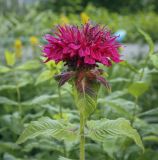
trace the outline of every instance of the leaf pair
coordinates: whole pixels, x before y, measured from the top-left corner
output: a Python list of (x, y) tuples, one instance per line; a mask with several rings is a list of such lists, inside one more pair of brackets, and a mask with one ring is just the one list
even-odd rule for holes
[[(87, 133), (86, 135), (90, 138), (97, 141), (103, 142), (109, 138), (124, 137), (128, 137), (134, 140), (137, 145), (143, 150), (144, 150), (144, 148), (140, 137), (137, 131), (131, 126), (129, 121), (123, 118), (119, 118), (115, 120), (104, 119), (98, 120), (92, 120), (87, 122)], [(43, 117), (37, 121), (34, 121), (29, 124), (19, 138), (17, 142), (19, 144), (24, 142), (29, 139), (34, 138), (38, 136), (51, 136), (59, 140), (65, 139), (64, 140), (74, 141), (78, 139), (79, 132), (77, 127), (76, 126), (69, 123), (65, 123), (61, 121), (53, 120), (47, 117)]]

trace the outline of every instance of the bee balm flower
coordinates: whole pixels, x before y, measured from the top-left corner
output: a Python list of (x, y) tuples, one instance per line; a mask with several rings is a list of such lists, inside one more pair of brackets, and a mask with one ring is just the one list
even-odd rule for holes
[(62, 86), (63, 84), (71, 79), (74, 79), (76, 87), (79, 92), (90, 92), (93, 84), (98, 82), (101, 83), (109, 89), (110, 88), (106, 80), (101, 76), (103, 72), (99, 69), (95, 69), (98, 67), (98, 62), (108, 67), (112, 65), (112, 62), (117, 63), (121, 61), (119, 52), (119, 48), (122, 46), (116, 41), (117, 36), (112, 36), (109, 30), (98, 25), (93, 26), (89, 23), (85, 23), (82, 27), (72, 26), (71, 25), (59, 26), (57, 27), (57, 31), (52, 35), (48, 34), (44, 36), (48, 43), (43, 47), (44, 56), (43, 56), (47, 58), (45, 62), (53, 60), (57, 63), (61, 61), (65, 63), (68, 67), (67, 71), (64, 72), (56, 76), (56, 78), (59, 82), (59, 86)]
[(121, 45), (117, 42), (116, 41), (116, 36), (111, 35), (109, 30), (102, 28), (98, 25), (93, 26), (88, 23), (87, 23), (80, 28), (76, 26), (67, 25), (63, 26), (58, 26), (56, 31), (53, 36), (49, 34), (45, 35), (45, 39), (49, 42), (45, 45), (43, 49), (44, 55), (47, 59), (46, 61), (54, 60), (57, 63), (61, 61), (65, 62), (66, 65), (72, 70), (76, 70), (82, 68), (93, 68), (98, 65), (96, 63), (100, 63), (106, 66), (111, 66), (112, 62), (117, 63), (121, 61), (120, 59), (120, 55), (118, 50)]

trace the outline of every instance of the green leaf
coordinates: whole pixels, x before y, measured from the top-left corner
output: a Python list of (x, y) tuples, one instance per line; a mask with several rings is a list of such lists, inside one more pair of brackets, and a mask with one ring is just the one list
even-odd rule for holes
[(99, 83), (95, 82), (90, 82), (90, 84), (87, 80), (86, 82), (86, 79), (81, 79), (83, 80), (76, 82), (78, 83), (74, 85), (73, 92), (75, 100), (75, 103), (78, 108), (80, 112), (84, 117), (84, 118), (88, 118), (90, 114), (92, 114), (96, 108), (97, 104), (97, 98), (98, 92), (100, 85)]
[(158, 70), (158, 54), (154, 54), (150, 56), (150, 58), (152, 62), (156, 69), (157, 68)]
[(23, 102), (22, 104), (25, 105), (38, 105), (43, 104), (55, 98), (58, 98), (58, 95), (56, 94), (52, 95), (43, 95), (36, 97), (31, 100)]
[(10, 142), (6, 142), (0, 141), (0, 151), (3, 152), (12, 150), (16, 150), (20, 149), (20, 145), (19, 147), (16, 143)]
[(139, 116), (152, 116), (152, 118), (155, 114), (157, 117), (158, 113), (158, 108), (155, 108), (148, 110), (139, 114)]
[(68, 158), (62, 157), (60, 156), (58, 160), (73, 160)]
[(39, 61), (35, 60), (29, 60), (31, 61), (27, 61), (27, 62), (23, 64), (18, 66), (18, 67), (15, 68), (18, 70), (34, 70), (40, 68), (41, 64), (40, 65)]
[(152, 55), (154, 52), (154, 44), (149, 34), (148, 34), (139, 28), (138, 31), (143, 35), (149, 46), (149, 53), (147, 54)]
[(75, 92), (74, 96), (75, 98), (75, 102), (77, 106), (81, 113), (82, 113), (86, 116), (84, 117), (88, 117), (91, 113), (92, 114), (96, 108), (97, 103), (97, 99), (96, 97), (92, 97), (87, 94), (81, 94), (76, 91)]
[(5, 58), (7, 65), (12, 66), (15, 64), (15, 54), (10, 52), (6, 50), (5, 53)]
[(126, 136), (134, 140), (137, 145), (143, 150), (144, 150), (144, 148), (140, 137), (137, 131), (131, 126), (129, 121), (123, 118), (119, 118), (115, 120), (104, 119), (98, 120), (92, 120), (87, 122), (88, 132), (88, 136), (93, 139), (101, 142), (107, 139), (108, 138), (112, 138), (118, 136), (118, 137), (122, 137)]
[(114, 98), (114, 100), (118, 98), (127, 94), (128, 92), (125, 88), (125, 90), (118, 91), (120, 90), (112, 92), (107, 96), (106, 97), (107, 100), (113, 100)]
[(67, 123), (67, 124), (63, 122), (55, 120), (53, 120), (47, 117), (44, 117), (38, 120), (39, 121), (34, 121), (29, 124), (23, 132), (19, 138), (17, 142), (19, 144), (25, 142), (26, 140), (34, 138), (38, 136), (44, 136), (46, 137), (51, 136), (57, 139), (62, 140), (76, 140), (78, 136), (77, 129), (71, 124)]
[(103, 150), (113, 159), (115, 159), (115, 156), (116, 154), (121, 152), (123, 148), (124, 145), (127, 149), (126, 142), (125, 144), (126, 137), (121, 138), (119, 137), (114, 137), (110, 139), (107, 139), (104, 141), (102, 147), (103, 145)]
[(7, 153), (5, 153), (3, 157), (4, 160), (22, 160), (18, 158), (17, 158), (11, 154)]
[(151, 142), (149, 141), (154, 142), (158, 143), (158, 136), (150, 135), (152, 136), (147, 136), (143, 137), (143, 141), (148, 141)]
[(18, 105), (18, 103), (5, 97), (1, 97), (0, 95), (0, 104), (11, 105)]
[(0, 66), (0, 73), (5, 73), (10, 71), (10, 68), (4, 66)]
[(146, 83), (142, 81), (139, 81), (135, 82), (129, 86), (128, 90), (130, 94), (134, 96), (134, 97), (138, 97), (145, 93), (148, 89), (149, 88), (149, 84)]
[(37, 85), (51, 79), (53, 79), (53, 76), (55, 72), (53, 74), (53, 72), (49, 70), (46, 70), (44, 71), (38, 76), (35, 84)]
[(133, 110), (137, 110), (136, 111), (138, 110), (138, 106), (136, 105), (135, 107), (135, 103), (131, 101), (121, 98), (117, 98), (115, 99), (110, 99), (112, 100), (104, 99), (102, 100), (103, 104), (104, 102), (106, 106), (110, 107), (119, 113), (123, 116), (125, 116), (129, 118), (130, 118), (134, 115), (131, 114), (133, 114)]
[(14, 90), (18, 87), (15, 85), (1, 85), (0, 90), (0, 91), (5, 90)]

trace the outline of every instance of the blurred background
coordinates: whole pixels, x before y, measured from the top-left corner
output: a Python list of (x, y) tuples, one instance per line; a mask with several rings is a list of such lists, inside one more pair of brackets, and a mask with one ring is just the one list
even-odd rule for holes
[[(97, 143), (93, 141), (87, 140), (86, 151), (86, 160), (158, 160), (158, 111), (157, 107), (158, 103), (158, 56), (157, 52), (158, 48), (157, 44), (158, 38), (158, 0), (0, 0), (0, 160), (56, 160), (61, 156), (78, 159), (78, 142), (72, 143), (68, 143), (60, 142), (51, 138), (46, 139), (39, 138), (30, 140), (20, 146), (15, 143), (17, 139), (27, 124), (31, 121), (36, 120), (43, 116), (48, 116), (54, 119), (60, 119), (59, 110), (61, 104), (63, 107), (63, 118), (74, 123), (78, 123), (79, 117), (74, 106), (73, 98), (71, 96), (71, 88), (68, 84), (63, 87), (59, 95), (56, 81), (52, 77), (56, 74), (61, 72), (63, 64), (56, 65), (52, 62), (46, 64), (42, 63), (41, 56), (42, 55), (40, 46), (46, 42), (41, 38), (47, 33), (51, 33), (51, 31), (57, 24), (71, 24), (80, 25), (88, 19), (93, 23), (98, 23), (111, 29), (112, 33), (119, 36), (116, 40), (124, 44), (124, 50), (121, 51), (126, 62), (121, 63), (111, 68), (102, 67), (107, 72), (105, 76), (112, 86), (112, 93), (110, 97), (105, 89), (101, 88), (98, 109), (91, 118), (96, 119), (104, 118), (115, 119), (119, 117), (124, 117), (132, 122), (133, 126), (138, 129), (146, 149), (144, 153), (140, 152), (138, 147), (130, 139), (114, 139), (105, 143)], [(59, 160), (68, 160), (61, 157)], [(145, 32), (139, 32), (141, 28)], [(141, 83), (134, 83), (141, 80)]]
[[(11, 50), (16, 46), (16, 40), (19, 40), (26, 48), (30, 43), (30, 38), (37, 38), (42, 43), (42, 36), (46, 33), (50, 32), (53, 27), (58, 24), (75, 24), (80, 25), (82, 16), (84, 18), (89, 17), (91, 21), (107, 26), (114, 32), (117, 32), (117, 35), (120, 35), (120, 41), (131, 43), (135, 43), (143, 41), (140, 35), (137, 31), (137, 28), (141, 28), (150, 35), (155, 42), (158, 40), (158, 27), (156, 27), (158, 23), (158, 0), (130, 0), (126, 1), (122, 0), (0, 0), (0, 40), (0, 51), (4, 52), (5, 47)], [(129, 53), (135, 54), (139, 49), (143, 52), (146, 48), (146, 46), (131, 45), (129, 48)]]

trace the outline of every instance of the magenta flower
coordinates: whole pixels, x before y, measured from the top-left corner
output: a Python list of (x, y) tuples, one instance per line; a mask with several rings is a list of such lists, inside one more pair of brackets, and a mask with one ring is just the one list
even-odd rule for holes
[(45, 39), (49, 42), (45, 45), (43, 49), (44, 55), (47, 59), (46, 62), (52, 60), (53, 60), (57, 63), (61, 61), (65, 62), (66, 65), (73, 70), (84, 68), (95, 68), (96, 65), (97, 67), (97, 63), (100, 63), (106, 66), (111, 66), (112, 62), (117, 63), (121, 61), (120, 59), (120, 55), (118, 51), (119, 47), (121, 47), (121, 45), (117, 42), (116, 41), (117, 36), (111, 36), (110, 31), (105, 28), (103, 28), (98, 25), (92, 26), (91, 24), (87, 23), (81, 27), (73, 26), (70, 25), (62, 26), (57, 27), (57, 31), (52, 35), (49, 34), (45, 35)]

